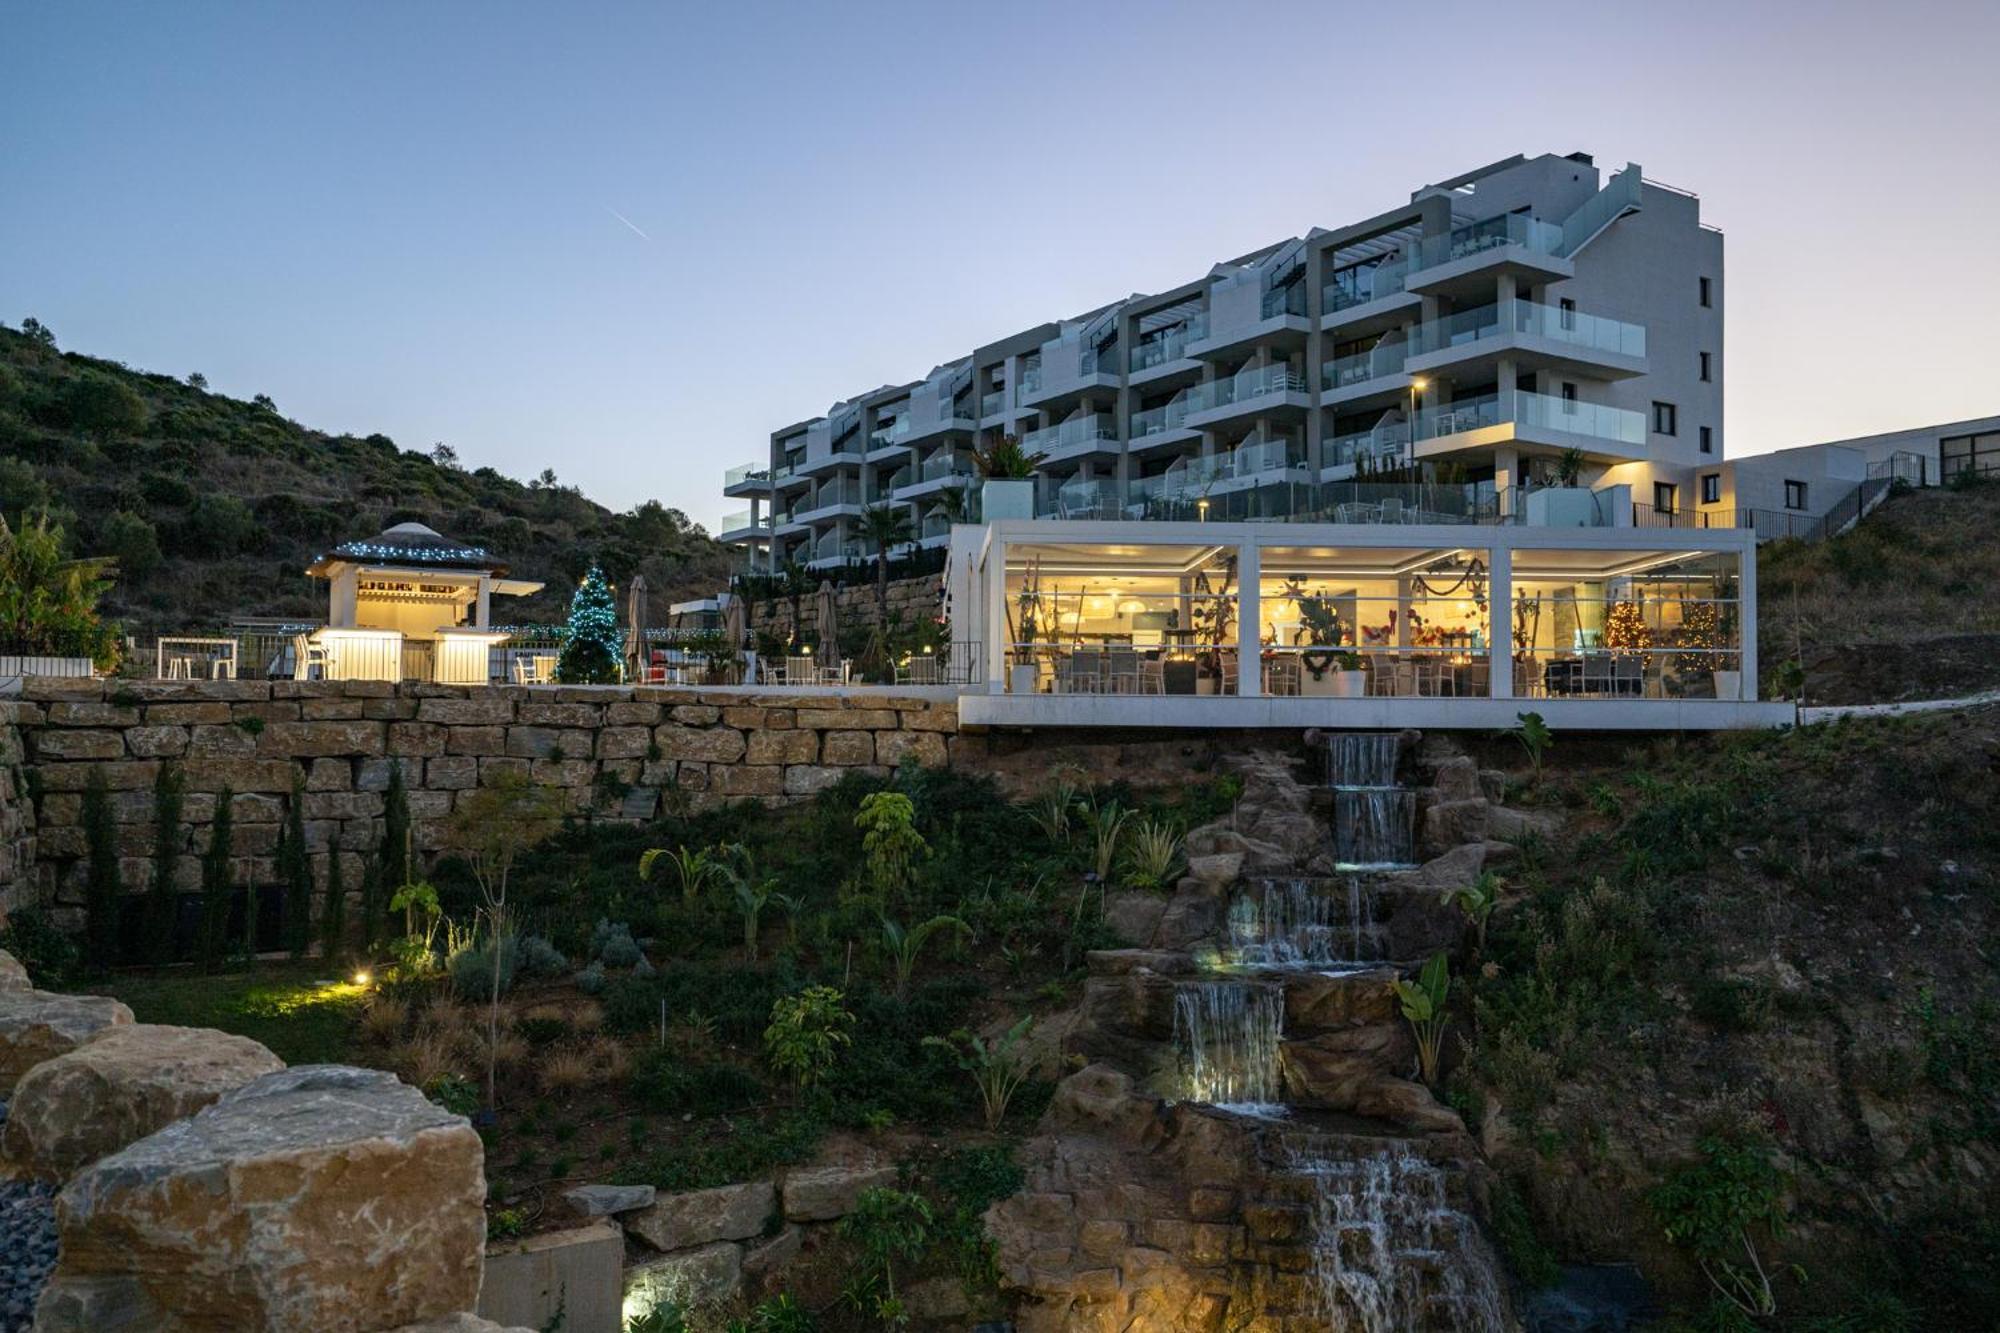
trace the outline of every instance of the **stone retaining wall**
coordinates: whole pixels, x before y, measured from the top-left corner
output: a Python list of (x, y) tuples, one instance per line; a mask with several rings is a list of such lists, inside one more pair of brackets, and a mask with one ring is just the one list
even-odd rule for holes
[[(940, 614), (942, 594), (942, 575), (935, 574), (890, 581), (888, 588), (888, 605), (891, 616), (910, 626), (922, 617)], [(841, 627), (873, 626), (879, 618), (872, 569), (868, 580), (835, 589)], [(782, 597), (775, 600), (757, 599), (750, 604), (750, 628), (789, 635), (793, 621), (791, 601)], [(800, 607), (809, 639), (814, 628), (814, 595), (808, 594), (802, 600)]]
[(36, 853), (34, 808), (28, 798), (24, 771), (25, 751), (16, 716), (29, 711), (23, 706), (0, 700), (0, 919), (26, 898), (33, 878)]
[[(9, 708), (18, 736), (0, 728), (0, 785), (14, 782), (7, 754), (18, 754), (33, 800), (0, 803), (0, 831), (22, 844), (0, 866), (34, 863), (39, 899), (60, 907), (80, 904), (83, 854), (82, 793), (93, 772), (102, 774), (111, 792), (126, 888), (138, 892), (150, 883), (154, 809), (152, 787), (164, 762), (182, 766), (190, 855), (182, 857), (183, 888), (194, 891), (218, 791), (233, 792), (234, 845), (250, 884), (275, 882), (273, 858), (295, 773), (303, 779), (307, 841), (313, 847), (364, 853), (378, 848), (391, 765), (401, 765), (420, 848), (438, 847), (442, 821), (463, 794), (510, 771), (561, 791), (570, 811), (598, 819), (639, 822), (671, 809), (745, 798), (776, 805), (809, 797), (854, 769), (884, 773), (903, 761), (945, 765), (958, 742), (956, 700), (937, 691), (871, 691), (864, 696), (646, 687), (471, 687), (371, 682), (127, 682), (51, 679), (28, 680), (21, 702)], [(14, 897), (27, 898), (17, 869)]]

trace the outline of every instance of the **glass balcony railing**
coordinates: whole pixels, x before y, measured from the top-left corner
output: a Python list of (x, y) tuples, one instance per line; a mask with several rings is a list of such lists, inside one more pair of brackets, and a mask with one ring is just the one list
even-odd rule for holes
[(1207, 315), (1201, 314), (1190, 318), (1184, 323), (1141, 338), (1134, 347), (1129, 360), (1129, 370), (1134, 372), (1185, 358), (1187, 345), (1206, 337), (1208, 325)]
[(1324, 446), (1324, 463), (1328, 466), (1357, 466), (1365, 459), (1376, 469), (1399, 465), (1407, 460), (1409, 433), (1406, 423), (1394, 423), (1363, 432), (1356, 432), (1334, 438)]
[(1560, 225), (1518, 214), (1507, 214), (1456, 228), (1444, 235), (1424, 238), (1416, 247), (1412, 260), (1413, 270), (1426, 269), (1505, 246), (1520, 246), (1536, 254), (1553, 255), (1560, 253), (1563, 243), (1563, 231)]
[(1495, 303), (1456, 313), (1443, 319), (1424, 323), (1415, 332), (1413, 354), (1421, 355), (1467, 345), (1509, 330), (1587, 349), (1639, 358), (1646, 355), (1646, 329), (1642, 326), (1544, 304), (1517, 299), (1506, 312)]
[(1197, 386), (1190, 390), (1187, 399), (1189, 412), (1205, 412), (1235, 403), (1280, 392), (1305, 392), (1304, 378), (1286, 364), (1244, 370), (1233, 377)]
[(1477, 397), (1458, 400), (1443, 406), (1425, 409), (1418, 414), (1416, 438), (1420, 441), (1444, 437), (1497, 425), (1504, 419), (1499, 396), (1489, 394)]
[(1036, 506), (1037, 517), (1093, 517), (1107, 514), (1117, 508), (1115, 483), (1107, 480), (1069, 481), (1039, 497)]
[(722, 518), (719, 532), (731, 532), (750, 528), (754, 526), (763, 527), (764, 525), (755, 523), (752, 510), (747, 508), (726, 514)]
[(771, 470), (767, 464), (745, 463), (729, 469), (725, 472), (725, 488), (732, 487), (750, 480), (765, 480), (770, 478)]
[(863, 491), (859, 485), (850, 483), (836, 486), (821, 486), (809, 500), (802, 501), (798, 507), (798, 512), (807, 513), (842, 505), (859, 505), (864, 503)]
[(937, 454), (923, 462), (919, 471), (921, 480), (932, 481), (956, 476), (969, 477), (974, 470), (970, 462), (953, 453), (947, 452)]
[(1040, 361), (1037, 359), (1024, 364), (1019, 379), (1019, 389), (1022, 394), (1031, 394), (1039, 391), (1042, 384), (1042, 373)]
[(1162, 406), (1133, 413), (1130, 419), (1130, 434), (1133, 440), (1182, 428), (1189, 410), (1187, 398), (1179, 398)]
[(1222, 474), (1236, 479), (1260, 476), (1302, 465), (1304, 461), (1303, 446), (1288, 440), (1273, 440), (1249, 441), (1240, 444), (1226, 456), (1226, 467)]
[(1642, 449), (1647, 441), (1647, 420), (1640, 412), (1524, 391), (1515, 393), (1514, 419), (1517, 423), (1610, 441)]
[(1397, 258), (1370, 265), (1359, 265), (1338, 271), (1323, 289), (1323, 308), (1330, 312), (1368, 303), (1403, 291), (1409, 267), (1406, 261)]
[(1260, 317), (1264, 319), (1276, 318), (1282, 315), (1296, 315), (1303, 316), (1306, 312), (1306, 292), (1303, 282), (1294, 281), (1288, 285), (1265, 292), (1262, 296)]
[(1006, 405), (1006, 394), (1004, 389), (984, 393), (980, 400), (980, 414), (982, 418), (995, 415), (1002, 411)]
[(1381, 344), (1367, 351), (1338, 358), (1323, 367), (1322, 387), (1327, 390), (1334, 390), (1400, 373), (1412, 348), (1407, 341)]
[(869, 446), (871, 450), (891, 446), (910, 434), (912, 428), (908, 415), (903, 415), (886, 425), (879, 427), (869, 434)]
[(906, 466), (898, 469), (885, 478), (879, 478), (864, 489), (869, 504), (879, 503), (888, 499), (897, 488), (910, 484), (915, 476), (915, 468)]
[(1021, 441), (1023, 449), (1029, 452), (1051, 453), (1064, 449), (1117, 438), (1115, 422), (1109, 413), (1097, 413), (1025, 434)]

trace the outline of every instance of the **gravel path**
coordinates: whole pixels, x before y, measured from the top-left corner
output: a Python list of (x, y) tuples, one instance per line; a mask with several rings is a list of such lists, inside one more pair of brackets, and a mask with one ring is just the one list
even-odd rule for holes
[[(56, 1261), (57, 1238), (54, 1220), (54, 1186), (28, 1182), (0, 1182), (0, 1333), (26, 1333), (31, 1328), (36, 1301)], [(5, 1103), (0, 1101), (0, 1123), (5, 1120)]]

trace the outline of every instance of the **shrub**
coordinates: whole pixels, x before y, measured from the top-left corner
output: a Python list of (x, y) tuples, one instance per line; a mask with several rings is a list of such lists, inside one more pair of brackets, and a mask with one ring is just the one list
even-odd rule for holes
[(1674, 1168), (1648, 1198), (1669, 1242), (1692, 1251), (1702, 1271), (1722, 1297), (1751, 1317), (1767, 1317), (1776, 1312), (1775, 1294), (1751, 1233), (1761, 1228), (1774, 1237), (1782, 1233), (1784, 1218), (1781, 1206), (1784, 1179), (1761, 1144), (1712, 1136), (1699, 1141), (1700, 1160)]
[(915, 807), (910, 798), (900, 792), (879, 791), (862, 798), (854, 823), (863, 833), (863, 846), (869, 883), (885, 905), (908, 887), (914, 865), (929, 854), (929, 844), (915, 828)]
[(628, 924), (600, 919), (593, 931), (591, 942), (591, 955), (606, 967), (629, 968), (643, 960), (643, 953), (633, 938)]
[(715, 1060), (689, 1060), (673, 1052), (654, 1048), (643, 1053), (634, 1061), (628, 1084), (636, 1101), (651, 1110), (669, 1114), (717, 1115), (734, 1113), (762, 1102), (768, 1093), (754, 1073), (731, 1062)]
[(1184, 842), (1178, 829), (1164, 820), (1142, 820), (1134, 827), (1126, 857), (1126, 882), (1135, 888), (1156, 889), (1171, 885)]
[(529, 978), (551, 978), (559, 976), (568, 969), (568, 958), (543, 936), (531, 935), (520, 939), (517, 954), (517, 970), (519, 976)]
[[(453, 990), (464, 999), (484, 1002), (492, 999), (495, 979), (495, 962), (490, 935), (485, 943), (457, 951), (448, 960), (447, 969)], [(500, 994), (504, 994), (511, 988), (518, 966), (518, 939), (510, 933), (500, 937), (500, 949), (498, 978)]]
[(101, 374), (85, 373), (71, 380), (60, 394), (62, 414), (75, 431), (101, 439), (138, 433), (144, 428), (147, 417), (144, 401), (124, 383)]
[(144, 579), (159, 567), (162, 559), (161, 547), (155, 527), (144, 518), (128, 511), (120, 510), (113, 513), (104, 523), (99, 531), (98, 546), (103, 553), (116, 561), (121, 575), (128, 581)]
[(779, 998), (772, 1007), (771, 1020), (763, 1035), (767, 1058), (774, 1069), (788, 1076), (801, 1088), (817, 1083), (833, 1066), (841, 1048), (850, 1045), (854, 1016), (845, 1006), (843, 992), (829, 986), (811, 986), (795, 995)]
[(35, 986), (46, 991), (64, 988), (72, 979), (79, 963), (79, 950), (70, 937), (50, 924), (37, 908), (23, 907), (8, 913), (4, 928), (0, 928), (0, 946), (16, 957), (28, 972)]
[(586, 995), (600, 995), (606, 990), (607, 979), (603, 964), (598, 961), (594, 961), (573, 975), (572, 980), (574, 985)]
[(1030, 1070), (1024, 1054), (1015, 1049), (1034, 1023), (1033, 1015), (1023, 1018), (990, 1044), (977, 1034), (961, 1030), (949, 1039), (927, 1038), (925, 1044), (940, 1047), (951, 1052), (960, 1067), (971, 1075), (980, 1097), (985, 1126), (988, 1131), (997, 1130), (1005, 1116), (1009, 1102)]

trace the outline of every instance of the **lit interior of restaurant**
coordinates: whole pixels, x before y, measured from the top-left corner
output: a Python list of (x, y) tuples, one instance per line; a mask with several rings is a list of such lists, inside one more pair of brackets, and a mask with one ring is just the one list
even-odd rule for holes
[[(1490, 550), (1476, 547), (1265, 546), (1261, 550), (1257, 633), (1266, 694), (1489, 695), (1493, 622)], [(1237, 690), (1240, 594), (1234, 546), (1038, 543), (1008, 547), (1005, 637), (1010, 646), (1010, 691), (1228, 694)], [(1513, 555), (1514, 693), (1614, 697), (1714, 697), (1731, 683), (1710, 678), (1736, 666), (1736, 557), (1732, 554), (1651, 550), (1517, 549)]]

